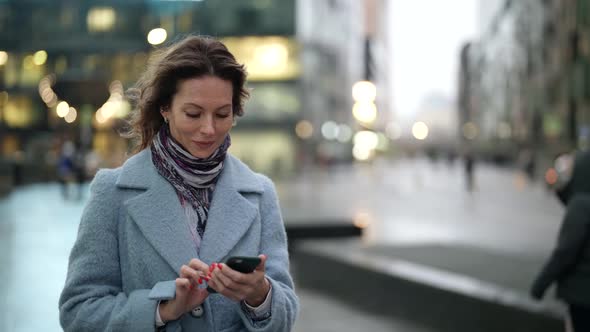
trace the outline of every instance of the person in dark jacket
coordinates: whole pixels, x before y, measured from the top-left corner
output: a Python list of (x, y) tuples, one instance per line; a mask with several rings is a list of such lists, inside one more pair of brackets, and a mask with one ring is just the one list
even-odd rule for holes
[(556, 246), (547, 262), (533, 284), (530, 294), (537, 299), (541, 299), (549, 286), (555, 282), (557, 286), (557, 296), (568, 304), (570, 314), (575, 332), (590, 331), (590, 151), (578, 153), (575, 158), (571, 157), (561, 157), (556, 160), (556, 169), (561, 178), (569, 179), (562, 182), (561, 186), (557, 188), (556, 193), (558, 197), (566, 206), (566, 213), (561, 226)]

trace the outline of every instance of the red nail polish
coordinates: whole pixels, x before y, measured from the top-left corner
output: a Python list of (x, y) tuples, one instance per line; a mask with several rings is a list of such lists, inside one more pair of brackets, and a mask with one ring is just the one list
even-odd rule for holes
[(193, 289), (193, 285), (191, 283), (189, 286), (189, 290), (192, 290)]
[(215, 263), (212, 263), (209, 268), (209, 272), (211, 272), (215, 269), (214, 268)]
[(198, 284), (202, 284), (202, 281), (203, 283), (201, 276), (198, 280)]
[(218, 264), (219, 269), (222, 270), (222, 265), (220, 264)]

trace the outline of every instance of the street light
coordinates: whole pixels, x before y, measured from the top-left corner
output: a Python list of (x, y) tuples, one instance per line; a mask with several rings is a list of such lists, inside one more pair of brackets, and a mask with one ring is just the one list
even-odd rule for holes
[(361, 123), (370, 125), (374, 122), (377, 116), (377, 109), (375, 104), (376, 92), (376, 87), (371, 81), (359, 81), (354, 84), (352, 88), (352, 95), (355, 102), (352, 109), (353, 115), (357, 121), (361, 122)]

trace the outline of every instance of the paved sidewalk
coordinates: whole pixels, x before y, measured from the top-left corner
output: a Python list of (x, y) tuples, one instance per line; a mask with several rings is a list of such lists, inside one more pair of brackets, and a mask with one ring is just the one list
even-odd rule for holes
[[(386, 255), (387, 248), (396, 247), (396, 252), (406, 258), (432, 264), (443, 261), (442, 257), (457, 264), (453, 269), (457, 272), (470, 273), (460, 257), (461, 252), (450, 250), (437, 252), (438, 257), (420, 254), (420, 250), (400, 249), (412, 246), (432, 247), (437, 245), (476, 248), (492, 254), (513, 257), (545, 257), (553, 246), (563, 210), (559, 203), (538, 184), (528, 185), (515, 172), (483, 165), (476, 165), (476, 192), (465, 193), (460, 165), (448, 167), (444, 164), (432, 164), (423, 159), (379, 162), (371, 167), (363, 166), (312, 171), (297, 179), (277, 181), (277, 186), (285, 219), (312, 220), (322, 217), (335, 220), (350, 220), (366, 226), (366, 233), (361, 242), (375, 254)], [(0, 282), (0, 329), (12, 331), (59, 331), (57, 301), (65, 278), (67, 258), (75, 237), (84, 201), (63, 201), (57, 184), (25, 186), (15, 191), (7, 198), (0, 201)], [(358, 331), (363, 321), (375, 331), (386, 330), (404, 332), (421, 331), (419, 327), (400, 321), (360, 311), (325, 294), (316, 293), (302, 287), (300, 291), (303, 310), (296, 331)], [(513, 274), (523, 279), (518, 284), (524, 284), (531, 273), (518, 268)]]
[[(295, 266), (295, 275), (300, 285), (328, 293), (341, 301), (373, 313), (419, 323), (423, 326), (429, 326), (439, 331), (458, 332), (502, 332), (509, 331), (532, 332), (552, 332), (563, 331), (564, 308), (561, 304), (549, 299), (544, 302), (533, 301), (524, 290), (516, 288), (520, 282), (527, 284), (526, 276), (519, 281), (518, 274), (534, 270), (535, 264), (517, 257), (507, 256), (478, 249), (431, 246), (388, 247), (385, 253), (376, 252), (372, 246), (366, 246), (356, 240), (330, 240), (319, 243), (307, 241), (298, 244), (294, 249), (294, 256), (308, 264)], [(498, 270), (486, 276), (494, 267)], [(512, 285), (505, 285), (507, 280)]]
[(363, 240), (368, 243), (391, 245), (404, 244), (459, 244), (483, 248), (508, 254), (545, 257), (553, 247), (564, 210), (556, 198), (540, 183), (528, 183), (523, 174), (511, 169), (504, 169), (485, 164), (476, 164), (475, 173), (476, 191), (469, 193), (465, 189), (462, 167), (458, 162), (450, 167), (444, 162), (431, 163), (424, 159), (405, 159), (394, 161), (383, 160), (373, 165), (359, 165), (352, 167), (336, 167), (329, 169), (312, 171), (296, 179), (278, 182), (277, 186), (285, 218), (295, 215), (300, 219), (311, 219), (325, 217), (354, 220), (367, 226)]
[[(319, 243), (304, 242), (296, 251), (317, 264), (325, 263), (340, 272), (349, 271), (357, 276), (374, 273), (390, 273), (393, 279), (381, 285), (395, 294), (403, 293), (403, 280), (425, 286), (410, 294), (423, 294), (419, 301), (445, 302), (437, 288), (451, 297), (457, 296), (478, 301), (476, 308), (487, 308), (485, 321), (503, 320), (524, 323), (522, 319), (532, 320), (526, 331), (536, 325), (551, 329), (560, 325), (559, 320), (564, 314), (563, 306), (550, 291), (543, 302), (533, 301), (528, 295), (528, 289), (554, 245), (564, 208), (541, 183), (528, 183), (523, 175), (513, 170), (481, 165), (476, 170), (476, 191), (470, 192), (465, 191), (461, 169), (456, 165), (451, 167), (438, 163), (433, 164), (423, 160), (402, 160), (395, 162), (385, 162), (370, 168), (360, 167), (349, 169), (334, 168), (321, 174), (309, 174), (310, 181), (280, 183), (281, 196), (289, 214), (298, 211), (311, 217), (318, 213), (349, 217), (366, 226), (365, 235), (359, 240), (332, 240)], [(325, 279), (320, 276), (308, 277), (310, 270), (305, 268), (298, 271), (311, 287), (328, 288), (337, 296), (347, 288), (330, 283), (338, 274), (325, 269)], [(378, 302), (394, 311), (398, 304), (393, 297), (389, 304)], [(505, 326), (486, 327), (491, 331), (501, 331)], [(462, 317), (447, 317), (459, 323)], [(545, 316), (551, 325), (542, 325)], [(355, 270), (337, 264), (355, 266)], [(477, 319), (470, 321), (477, 325)]]
[(300, 299), (301, 309), (300, 316), (295, 326), (294, 332), (360, 332), (364, 331), (371, 332), (434, 332), (435, 330), (419, 326), (415, 323), (405, 321), (388, 316), (381, 315), (365, 311), (362, 309), (340, 301), (326, 294), (303, 288), (298, 288), (297, 292)]
[[(58, 319), (58, 298), (65, 281), (68, 255), (75, 239), (79, 220), (85, 201), (63, 201), (57, 184), (44, 184), (22, 187), (0, 202), (0, 281), (0, 331), (25, 332), (39, 331), (54, 332), (61, 331)], [(328, 295), (314, 292), (304, 288), (298, 288), (297, 292), (301, 302), (301, 313), (294, 332), (357, 332), (366, 327), (367, 331), (384, 332), (396, 331), (401, 332), (434, 332), (414, 326), (414, 324), (362, 311), (336, 300)]]

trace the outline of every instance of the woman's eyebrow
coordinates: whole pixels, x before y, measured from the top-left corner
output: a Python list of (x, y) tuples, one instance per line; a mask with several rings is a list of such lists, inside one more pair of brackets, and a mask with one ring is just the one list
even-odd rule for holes
[[(192, 106), (198, 108), (202, 110), (204, 110), (205, 109), (201, 106), (195, 103), (189, 102), (185, 103), (184, 103), (183, 107), (188, 106)], [(227, 107), (231, 107), (231, 104), (226, 104), (222, 106), (221, 106), (214, 110), (216, 111)]]

